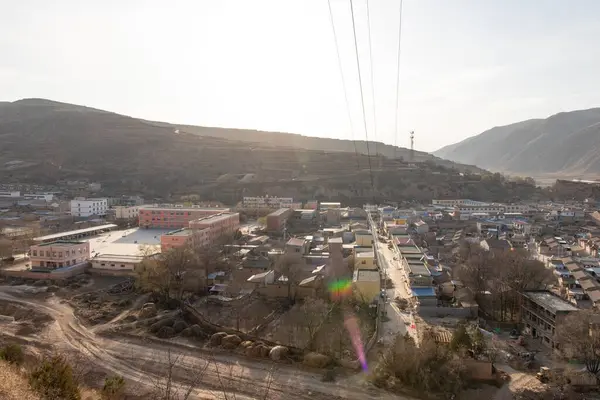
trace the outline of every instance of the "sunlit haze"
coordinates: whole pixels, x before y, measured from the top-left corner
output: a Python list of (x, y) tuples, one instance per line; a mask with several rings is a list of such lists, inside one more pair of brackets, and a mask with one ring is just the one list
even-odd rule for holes
[[(200, 125), (292, 132), (315, 136), (352, 139), (326, 0), (208, 0), (182, 1), (128, 0), (80, 1), (70, 0), (42, 1), (23, 0), (3, 3), (0, 15), (0, 100), (12, 101), (30, 96), (91, 106), (146, 119)], [(416, 130), (416, 149), (432, 151), (495, 126), (532, 118), (543, 118), (557, 112), (598, 106), (600, 53), (598, 49), (600, 2), (592, 0), (558, 1), (405, 0), (403, 8), (398, 139), (395, 132), (396, 64), (400, 0), (370, 0), (377, 133), (374, 129), (365, 0), (354, 1), (369, 139), (408, 147), (408, 130)], [(349, 4), (349, 0), (331, 0), (356, 138), (365, 139)]]

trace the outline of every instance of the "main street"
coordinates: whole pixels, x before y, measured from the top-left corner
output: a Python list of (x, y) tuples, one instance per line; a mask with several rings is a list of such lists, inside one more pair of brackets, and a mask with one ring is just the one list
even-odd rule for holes
[[(417, 333), (414, 323), (414, 319), (410, 313), (401, 311), (395, 303), (396, 296), (403, 299), (409, 299), (411, 295), (410, 289), (402, 266), (399, 260), (400, 255), (389, 249), (387, 243), (383, 243), (378, 240), (377, 227), (372, 218), (369, 218), (370, 226), (373, 236), (373, 247), (378, 265), (382, 275), (389, 278), (392, 283), (392, 287), (386, 288), (385, 310), (388, 318), (382, 325), (380, 336), (383, 343), (387, 345), (392, 343), (394, 339), (397, 335), (405, 335), (407, 331), (417, 342)], [(393, 260), (396, 256), (397, 260)]]

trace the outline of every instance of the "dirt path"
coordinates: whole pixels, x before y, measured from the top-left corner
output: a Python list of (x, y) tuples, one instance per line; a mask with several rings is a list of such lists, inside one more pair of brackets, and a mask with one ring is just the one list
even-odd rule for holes
[(147, 387), (153, 387), (168, 371), (174, 357), (178, 357), (176, 367), (172, 369), (173, 380), (182, 385), (196, 376), (201, 382), (193, 392), (196, 398), (205, 399), (224, 398), (222, 390), (235, 392), (237, 398), (257, 398), (269, 388), (269, 399), (396, 399), (401, 398), (367, 386), (362, 375), (356, 375), (330, 383), (321, 382), (321, 373), (307, 371), (287, 365), (275, 364), (275, 372), (271, 373), (272, 364), (217, 351), (213, 352), (193, 347), (182, 351), (183, 347), (128, 338), (99, 336), (82, 325), (74, 315), (71, 307), (55, 299), (39, 300), (13, 296), (10, 292), (16, 290), (11, 287), (0, 287), (0, 299), (21, 303), (34, 307), (51, 315), (56, 320), (38, 340), (54, 343), (59, 349), (80, 352), (86, 355), (93, 364)]

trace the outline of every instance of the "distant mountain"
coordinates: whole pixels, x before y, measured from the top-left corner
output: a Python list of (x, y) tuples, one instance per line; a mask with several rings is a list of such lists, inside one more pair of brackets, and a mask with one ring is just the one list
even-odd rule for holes
[(489, 170), (529, 176), (592, 176), (600, 174), (600, 108), (560, 113), (545, 119), (534, 119), (494, 128), (455, 144), (444, 147), (432, 153), (439, 157), (461, 163), (470, 164)]

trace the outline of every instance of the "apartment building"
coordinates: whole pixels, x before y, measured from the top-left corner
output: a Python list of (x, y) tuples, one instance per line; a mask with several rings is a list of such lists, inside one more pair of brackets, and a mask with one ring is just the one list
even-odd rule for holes
[(229, 213), (228, 212), (205, 217), (190, 221), (189, 228), (195, 231), (200, 231), (208, 228), (208, 234), (209, 236), (208, 241), (211, 243), (223, 236), (232, 235), (238, 230), (240, 225), (239, 218), (239, 213)]
[(115, 213), (115, 218), (118, 220), (124, 220), (137, 219), (139, 216), (139, 207), (137, 206), (116, 206), (114, 207)]
[(139, 206), (138, 213), (139, 226), (144, 228), (177, 229), (187, 228), (190, 221), (205, 217), (231, 211), (227, 208), (204, 208), (192, 206), (193, 207), (185, 207), (181, 205), (167, 204), (149, 205)]
[(70, 201), (70, 207), (71, 215), (75, 217), (105, 216), (106, 216), (108, 208), (108, 198), (76, 198)]
[(166, 252), (174, 248), (180, 247), (186, 244), (191, 243), (193, 247), (204, 247), (210, 245), (209, 236), (209, 229), (196, 230), (194, 231), (188, 228), (184, 228), (163, 234), (160, 238), (161, 252)]
[(525, 291), (521, 297), (521, 321), (525, 326), (525, 332), (535, 338), (540, 338), (542, 343), (549, 347), (555, 348), (557, 344), (555, 338), (556, 328), (564, 319), (568, 314), (579, 311), (577, 307), (548, 291)]
[(265, 208), (271, 208), (275, 209), (282, 208), (291, 208), (293, 204), (293, 198), (289, 197), (281, 197), (261, 196), (259, 197), (243, 197), (242, 204), (242, 208), (254, 208), (258, 209)]
[(189, 222), (189, 228), (184, 228), (172, 231), (160, 236), (161, 251), (164, 252), (174, 248), (183, 246), (185, 244), (190, 243), (195, 247), (204, 247), (214, 245), (219, 239), (225, 235), (233, 235), (239, 227), (239, 213), (224, 213), (216, 215), (209, 216), (195, 220)]
[(281, 208), (271, 213), (266, 216), (266, 227), (268, 232), (281, 232), (285, 227), (287, 220), (293, 215), (293, 211), (288, 208)]
[(0, 191), (0, 197), (7, 198), (17, 198), (21, 196), (20, 191)]
[(52, 269), (70, 266), (84, 262), (90, 258), (90, 246), (88, 242), (80, 241), (59, 240), (53, 242), (37, 244), (30, 247), (30, 258), (32, 267), (37, 268), (45, 268)]

